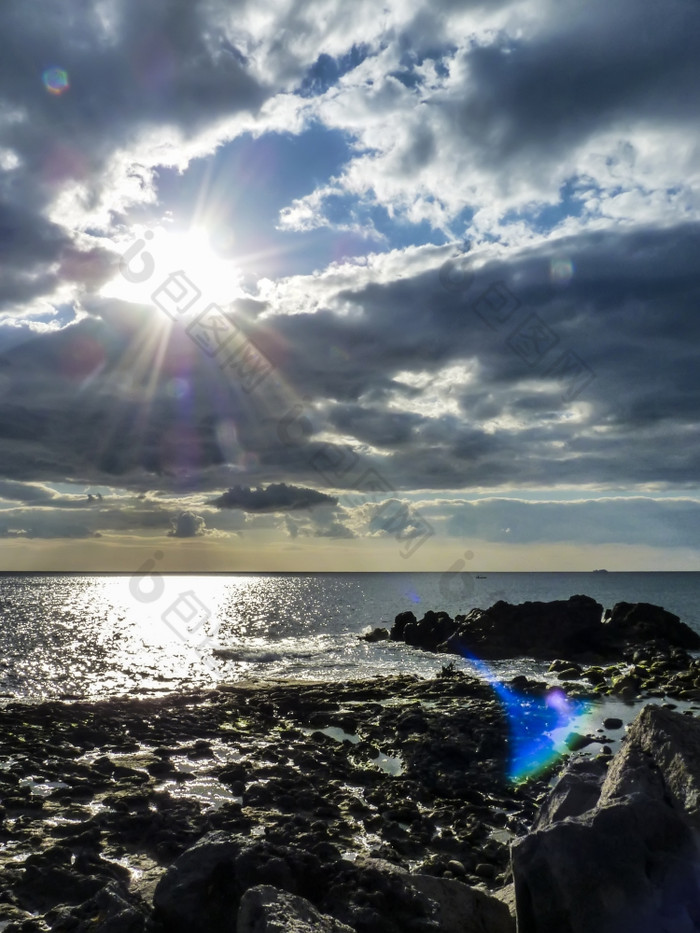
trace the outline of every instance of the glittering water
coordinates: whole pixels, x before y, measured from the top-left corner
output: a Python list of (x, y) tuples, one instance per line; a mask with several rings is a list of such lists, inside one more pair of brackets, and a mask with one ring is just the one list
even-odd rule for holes
[[(428, 609), (444, 609), (453, 614), (506, 599), (511, 602), (558, 599), (585, 592), (608, 607), (621, 600), (652, 602), (666, 607), (700, 632), (700, 573), (617, 574), (487, 574), (483, 580), (467, 574), (447, 580), (445, 574), (319, 574), (162, 576), (153, 581), (125, 576), (0, 575), (0, 695), (32, 698), (71, 696), (103, 697), (120, 694), (150, 694), (244, 679), (337, 680), (403, 672), (432, 676), (448, 659), (416, 651), (398, 643), (367, 644), (356, 637), (370, 627), (390, 623), (398, 612), (411, 608), (418, 617)], [(543, 665), (521, 659), (491, 665), (497, 677), (543, 671)]]

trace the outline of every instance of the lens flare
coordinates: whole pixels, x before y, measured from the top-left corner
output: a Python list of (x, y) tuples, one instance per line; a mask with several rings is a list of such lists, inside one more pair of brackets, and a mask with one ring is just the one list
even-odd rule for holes
[(492, 687), (502, 705), (508, 721), (509, 731), (509, 758), (507, 776), (511, 782), (517, 784), (539, 775), (546, 770), (568, 751), (566, 739), (575, 724), (591, 714), (595, 707), (592, 701), (569, 699), (561, 688), (551, 688), (544, 697), (528, 695), (500, 682), (484, 662), (466, 653), (465, 657)]
[(47, 91), (54, 95), (60, 95), (69, 89), (70, 86), (67, 72), (61, 68), (53, 67), (44, 71), (42, 76), (44, 85)]
[(574, 273), (574, 265), (569, 259), (559, 259), (550, 261), (550, 278), (553, 283), (565, 285), (571, 281)]

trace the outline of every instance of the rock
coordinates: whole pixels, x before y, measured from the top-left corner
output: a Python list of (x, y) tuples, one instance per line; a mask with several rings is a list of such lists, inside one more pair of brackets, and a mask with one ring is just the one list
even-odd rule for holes
[(546, 801), (538, 812), (532, 829), (543, 829), (568, 817), (578, 816), (589, 811), (597, 804), (607, 772), (604, 761), (587, 758), (578, 760), (569, 759), (564, 770)]
[(65, 908), (55, 911), (56, 917), (51, 926), (53, 933), (87, 933), (96, 929), (103, 933), (145, 933), (147, 918), (146, 909), (128, 893), (112, 882), (106, 886), (79, 907), (71, 909)]
[(416, 624), (416, 618), (413, 612), (409, 611), (405, 611), (397, 615), (390, 632), (390, 638), (393, 640), (404, 640), (404, 630), (407, 624), (411, 623)]
[(574, 596), (569, 599), (549, 602), (529, 602), (514, 606), (501, 600), (487, 610), (473, 609), (467, 616), (459, 615), (453, 620), (445, 613), (428, 612), (418, 623), (412, 613), (402, 613), (397, 617), (390, 637), (427, 650), (442, 650), (453, 653), (472, 653), (481, 658), (487, 659), (522, 656), (551, 659), (580, 654), (597, 654), (602, 648), (603, 627), (601, 623), (603, 607), (588, 596)]
[(405, 882), (415, 888), (438, 904), (440, 929), (444, 933), (512, 933), (516, 932), (508, 907), (497, 899), (488, 895), (457, 880), (444, 879), (422, 874), (415, 875), (409, 874)]
[(575, 732), (570, 732), (565, 739), (565, 744), (570, 751), (578, 751), (586, 747), (591, 744), (596, 740), (589, 736), (585, 736)]
[(622, 728), (624, 724), (622, 719), (615, 717), (609, 717), (603, 720), (603, 727), (607, 730), (616, 730)]
[(236, 927), (236, 933), (355, 933), (352, 929), (329, 915), (320, 913), (308, 900), (267, 885), (260, 885), (247, 890), (241, 898)]
[(409, 873), (386, 861), (371, 858), (363, 861), (361, 865), (378, 870), (386, 877), (401, 883), (405, 890), (412, 890), (432, 902), (434, 915), (441, 933), (515, 933), (515, 926), (508, 907), (502, 901), (460, 881), (419, 873)]
[[(700, 824), (700, 721), (654, 706), (646, 706), (630, 727), (625, 744), (610, 764), (601, 787), (601, 771), (592, 770), (588, 778), (583, 768), (576, 776), (589, 787), (577, 788), (571, 799), (572, 812), (566, 812), (570, 797), (557, 785), (545, 805), (535, 830), (512, 845), (511, 856), (519, 933), (591, 933), (649, 933), (693, 931), (700, 928), (700, 850), (696, 835)], [(566, 770), (575, 773), (574, 764)]]
[(658, 606), (646, 603), (634, 603), (620, 602), (605, 613), (604, 624), (608, 631), (608, 638), (615, 641), (631, 644), (638, 644), (652, 640), (659, 639), (670, 645), (689, 650), (696, 650), (700, 648), (700, 636), (674, 614)]
[[(653, 651), (678, 654), (672, 661), (679, 670), (688, 668), (692, 661), (685, 651), (700, 647), (700, 636), (676, 616), (660, 607), (642, 603), (619, 603), (603, 615), (603, 607), (589, 596), (577, 595), (565, 600), (545, 602), (526, 602), (515, 606), (501, 600), (485, 610), (478, 608), (452, 619), (447, 613), (428, 611), (419, 621), (411, 611), (397, 614), (389, 638), (429, 651), (473, 655), (484, 660), (525, 656), (552, 661), (549, 673), (558, 673), (561, 679), (578, 679), (583, 676), (589, 683), (604, 688), (608, 674), (599, 667), (590, 668), (584, 672), (576, 661), (596, 664), (633, 656), (648, 659)], [(631, 681), (623, 685), (623, 694), (638, 689)], [(640, 654), (641, 642), (649, 643)]]
[(516, 897), (518, 933), (592, 933), (658, 933), (663, 930), (695, 930), (700, 919), (700, 891), (697, 878), (700, 862), (691, 828), (664, 803), (647, 797), (604, 806), (576, 819), (568, 819), (519, 840), (511, 848)]
[(492, 896), (506, 905), (510, 913), (514, 925), (515, 924), (516, 912), (515, 887), (513, 883), (510, 883), (492, 892)]
[[(641, 753), (637, 758), (637, 767), (641, 768), (644, 762), (650, 774), (657, 775), (674, 807), (683, 813), (693, 826), (700, 830), (700, 720), (694, 717), (687, 717), (656, 705), (647, 705), (628, 729), (625, 751), (635, 749)], [(610, 772), (603, 789), (606, 798), (612, 799), (624, 795), (626, 783), (629, 779), (629, 766), (625, 768), (625, 759), (621, 756), (620, 760)]]
[(264, 842), (250, 843), (234, 839), (221, 830), (208, 834), (181, 855), (168, 869), (156, 888), (154, 895), (155, 918), (171, 933), (191, 933), (192, 929), (206, 929), (208, 933), (230, 933), (243, 891), (258, 884), (269, 884), (303, 896), (317, 892), (322, 882), (321, 862), (310, 853)]
[(370, 632), (359, 636), (359, 639), (372, 643), (388, 640), (390, 637), (390, 633), (388, 629), (384, 627), (376, 627)]
[(577, 665), (573, 665), (559, 671), (558, 674), (559, 679), (564, 680), (573, 680), (581, 678), (582, 674), (581, 668)]

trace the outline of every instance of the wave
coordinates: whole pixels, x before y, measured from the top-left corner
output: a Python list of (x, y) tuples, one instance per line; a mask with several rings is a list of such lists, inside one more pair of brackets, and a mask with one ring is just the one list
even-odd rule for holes
[(212, 655), (216, 658), (223, 660), (253, 663), (271, 663), (301, 659), (308, 659), (316, 657), (320, 654), (326, 653), (329, 649), (325, 647), (300, 649), (298, 646), (288, 650), (281, 647), (274, 648), (268, 645), (259, 647), (246, 646), (213, 648)]

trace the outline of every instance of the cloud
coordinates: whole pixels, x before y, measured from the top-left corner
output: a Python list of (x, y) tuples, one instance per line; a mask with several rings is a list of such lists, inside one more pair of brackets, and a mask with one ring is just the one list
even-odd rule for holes
[(206, 534), (206, 524), (204, 519), (200, 516), (190, 511), (181, 512), (172, 522), (172, 529), (168, 534), (173, 537), (188, 538), (200, 536)]
[[(41, 0), (31, 6), (0, 9), (0, 28), (14, 38), (0, 64), (0, 239), (0, 490), (3, 534), (88, 535), (134, 529), (166, 533), (174, 514), (190, 514), (225, 532), (271, 531), (285, 523), (290, 535), (328, 537), (419, 533), (411, 522), (410, 497), (423, 490), (510, 496), (549, 487), (587, 493), (625, 489), (649, 496), (696, 489), (700, 448), (697, 369), (700, 221), (697, 111), (699, 8), (682, 0), (575, 3), (571, 0), (392, 2), (380, 14), (373, 2), (277, 5), (262, 17), (255, 3), (199, 0), (143, 5), (133, 0), (85, 4), (78, 21)], [(100, 290), (135, 228), (194, 218), (235, 243), (246, 291), (226, 309), (268, 355), (274, 371), (254, 394), (233, 380), (174, 323), (151, 307), (106, 297)], [(659, 539), (691, 541), (688, 507), (654, 509), (641, 499), (634, 504), (581, 507), (581, 535), (593, 513), (606, 534), (642, 537), (644, 515)], [(379, 476), (383, 497), (407, 509), (392, 516), (372, 504), (342, 511), (335, 495), (362, 492), (367, 475)], [(491, 535), (533, 535), (529, 515), (550, 516), (549, 506), (523, 513), (511, 502), (487, 529)], [(90, 501), (83, 490), (100, 485), (127, 496), (157, 489), (151, 502)], [(70, 86), (61, 94), (48, 93), (41, 75), (52, 64), (67, 69)], [(439, 273), (449, 256), (466, 272), (460, 283)], [(585, 382), (575, 393), (565, 367), (578, 359)], [(460, 258), (452, 244), (469, 239)], [(559, 535), (553, 516), (542, 526)]]
[[(512, 498), (488, 498), (469, 503), (449, 502), (443, 503), (449, 516), (446, 523), (448, 533), (463, 540), (480, 539), (496, 542), (526, 544), (575, 541), (581, 544), (638, 544), (659, 548), (700, 548), (700, 501), (690, 498), (654, 499), (650, 497), (603, 497), (596, 499), (572, 501), (530, 501)], [(427, 503), (422, 506), (428, 514), (436, 505)]]
[(323, 504), (333, 503), (337, 501), (331, 496), (313, 489), (279, 483), (255, 489), (239, 486), (233, 486), (220, 496), (209, 501), (219, 509), (242, 509), (249, 512), (273, 512), (302, 510)]

